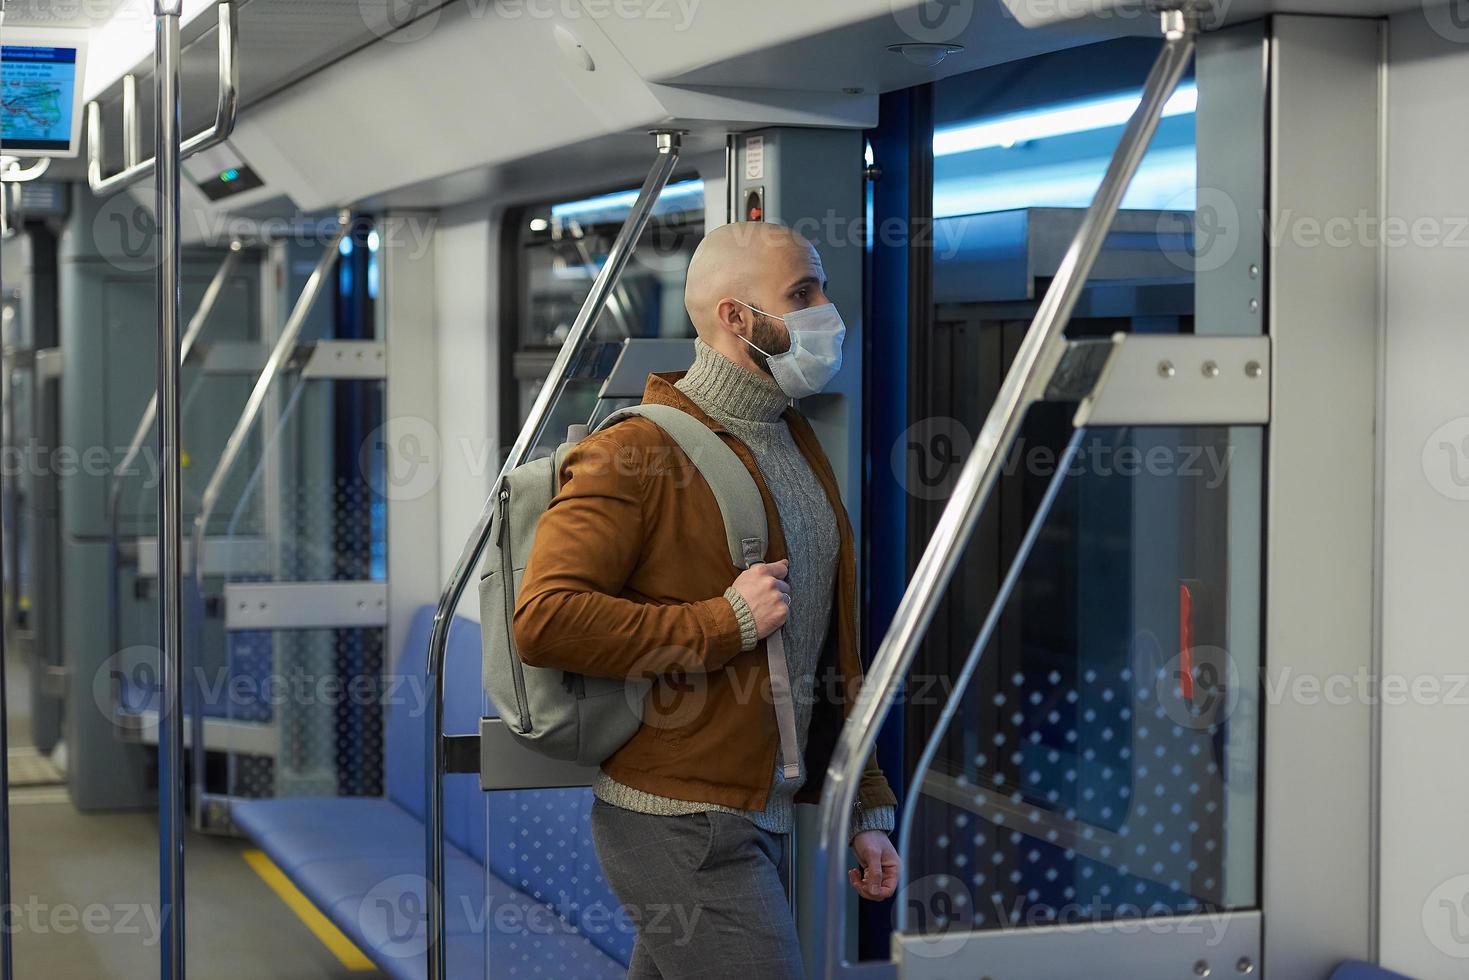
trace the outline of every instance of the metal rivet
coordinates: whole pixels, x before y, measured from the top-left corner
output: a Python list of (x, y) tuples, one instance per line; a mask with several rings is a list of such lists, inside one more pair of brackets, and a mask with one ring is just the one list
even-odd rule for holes
[(357, 608), (361, 609), (365, 607), (366, 604), (364, 600), (359, 600), (357, 603)]
[(1261, 271), (1258, 265), (1253, 264), (1249, 266), (1248, 274), (1251, 279), (1258, 279), (1260, 275)]
[(1202, 368), (1202, 372), (1205, 377), (1210, 378), (1216, 377), (1221, 373), (1217, 363), (1212, 360), (1204, 361)]
[(1251, 299), (1249, 302), (1249, 309), (1251, 313), (1258, 313), (1260, 309), (1260, 303), (1258, 299)]
[(267, 604), (264, 600), (259, 603), (259, 608), (264, 611), (267, 607)]
[(1173, 377), (1177, 371), (1171, 361), (1164, 360), (1159, 363), (1158, 368), (1158, 373), (1161, 377), (1168, 378)]
[(1255, 966), (1251, 959), (1247, 957), (1242, 957), (1236, 964), (1237, 973), (1248, 975), (1254, 973)]
[(1210, 976), (1212, 971), (1206, 960), (1200, 960), (1195, 963), (1193, 970), (1194, 974), (1198, 977), (1206, 977)]
[(1263, 374), (1263, 366), (1257, 361), (1251, 360), (1245, 367), (1245, 372), (1248, 377), (1253, 378), (1260, 378)]

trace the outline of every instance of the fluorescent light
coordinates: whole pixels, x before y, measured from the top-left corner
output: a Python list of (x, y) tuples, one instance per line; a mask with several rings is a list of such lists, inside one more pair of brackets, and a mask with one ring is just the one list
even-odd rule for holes
[[(1085, 207), (1092, 201), (1109, 162), (1104, 158), (1092, 158), (1036, 168), (1019, 174), (1011, 173), (936, 180), (933, 209), (935, 219), (1035, 207)], [(1154, 149), (1144, 160), (1123, 201), (1122, 208), (1157, 210), (1191, 210), (1195, 207), (1196, 155), (1193, 147)]]
[[(554, 205), (551, 211), (553, 218), (575, 217), (589, 214), (630, 208), (637, 200), (639, 191), (625, 191), (583, 200)], [(654, 208), (667, 210), (670, 204), (695, 196), (701, 199), (704, 193), (704, 183), (700, 178), (666, 186)]]
[[(1092, 131), (1124, 125), (1140, 105), (1140, 94), (1094, 101), (1063, 107), (1013, 114), (982, 122), (946, 128), (935, 133), (933, 143), (934, 156), (943, 156), (989, 148), (1007, 148), (1023, 142)], [(1163, 116), (1168, 117), (1196, 113), (1198, 93), (1194, 83), (1181, 86), (1165, 106)]]
[[(100, 94), (143, 61), (152, 62), (156, 24), (153, 0), (123, 0), (107, 23), (91, 31), (83, 101), (94, 101)], [(183, 0), (180, 26), (188, 24), (206, 11), (214, 11), (216, 0)]]

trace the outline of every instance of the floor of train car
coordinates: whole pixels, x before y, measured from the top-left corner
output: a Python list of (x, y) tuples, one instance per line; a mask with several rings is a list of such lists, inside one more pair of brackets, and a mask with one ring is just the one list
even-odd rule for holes
[[(157, 899), (158, 881), (158, 822), (156, 813), (83, 814), (72, 807), (63, 784), (16, 786), (10, 791), (14, 963), (16, 976), (131, 980), (158, 974), (159, 956)], [(372, 978), (382, 974), (344, 965), (246, 862), (244, 855), (252, 846), (241, 840), (191, 834), (187, 841), (187, 953), (190, 975), (208, 980), (303, 980), (319, 978)], [(30, 745), (26, 664), (6, 658), (8, 733), (11, 758), (35, 754)]]

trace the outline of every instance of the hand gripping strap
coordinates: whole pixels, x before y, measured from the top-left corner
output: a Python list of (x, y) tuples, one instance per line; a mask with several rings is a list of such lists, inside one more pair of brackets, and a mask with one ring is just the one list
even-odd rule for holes
[[(721, 513), (732, 563), (744, 569), (761, 562), (768, 544), (768, 531), (763, 500), (752, 476), (740, 458), (708, 426), (683, 411), (666, 405), (644, 404), (613, 412), (597, 427), (599, 431), (629, 417), (643, 417), (653, 422), (676, 442), (703, 475), (713, 493)], [(779, 728), (783, 774), (788, 780), (800, 777), (799, 751), (789, 672), (784, 650), (784, 631), (780, 630), (766, 638), (771, 690)]]

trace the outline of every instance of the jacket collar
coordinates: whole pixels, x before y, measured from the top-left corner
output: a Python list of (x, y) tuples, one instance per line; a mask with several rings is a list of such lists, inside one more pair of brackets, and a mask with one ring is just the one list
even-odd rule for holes
[[(676, 387), (676, 382), (682, 378), (687, 371), (649, 374), (645, 386), (643, 398), (644, 403), (665, 405), (679, 409), (695, 417), (715, 431), (730, 434), (726, 428), (702, 410), (694, 400)], [(800, 416), (793, 408), (787, 407), (781, 417), (789, 423)]]

